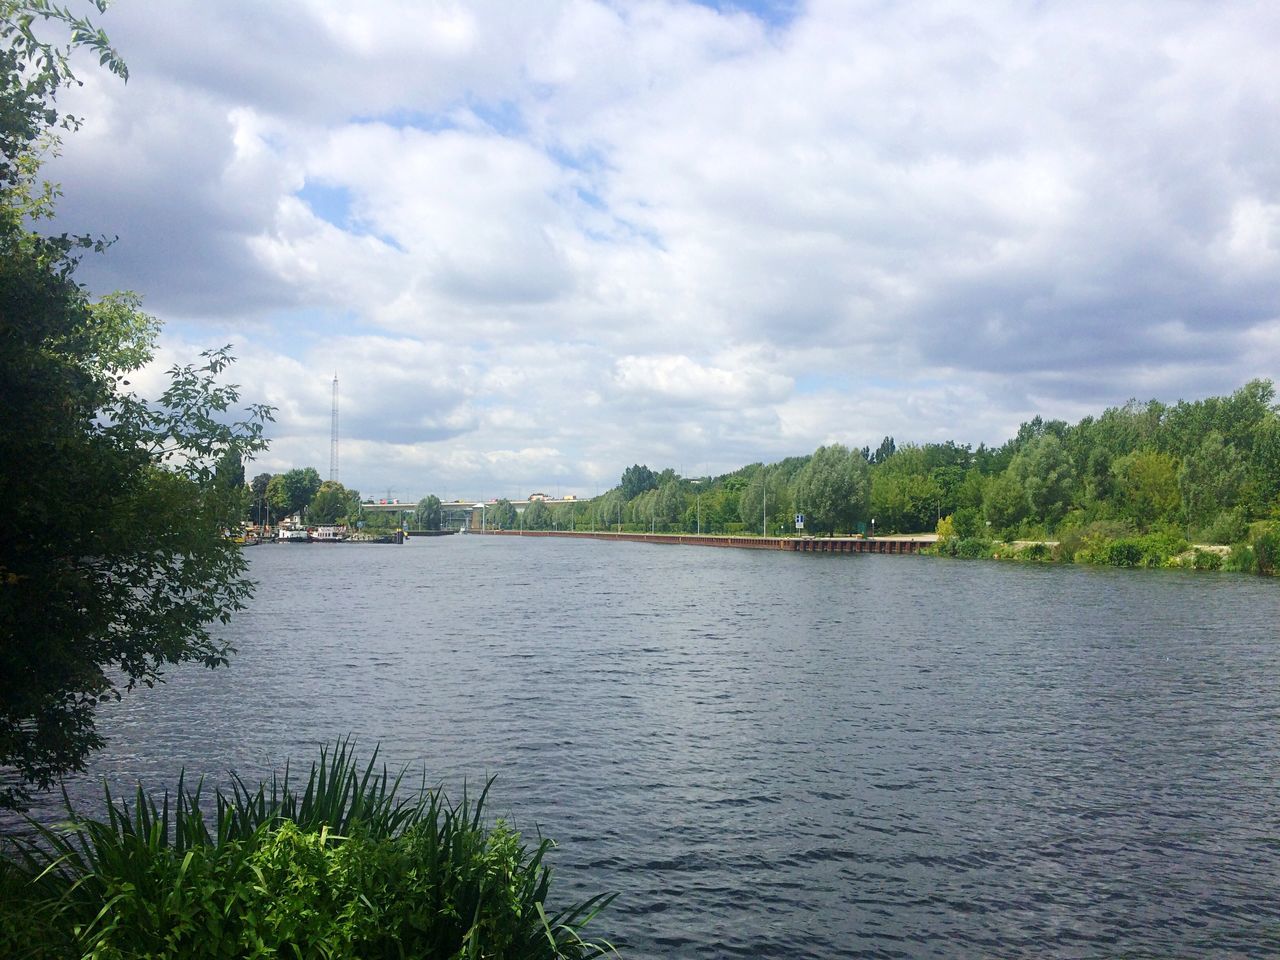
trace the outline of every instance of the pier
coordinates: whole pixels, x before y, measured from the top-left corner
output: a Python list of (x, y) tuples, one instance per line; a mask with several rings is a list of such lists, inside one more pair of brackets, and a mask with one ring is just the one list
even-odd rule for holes
[(860, 554), (915, 554), (937, 540), (933, 535), (867, 538), (857, 537), (756, 537), (750, 536), (642, 533), (597, 531), (483, 530), (470, 529), (466, 535), (517, 537), (552, 537), (656, 543), (660, 544), (819, 553)]

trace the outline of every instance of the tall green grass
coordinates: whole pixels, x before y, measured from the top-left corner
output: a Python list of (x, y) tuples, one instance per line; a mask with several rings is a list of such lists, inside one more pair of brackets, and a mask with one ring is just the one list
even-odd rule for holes
[(457, 805), (424, 784), (411, 796), (401, 793), (403, 773), (393, 777), (374, 755), (362, 768), (346, 740), (322, 751), (300, 791), (291, 783), (289, 769), (254, 788), (234, 777), (229, 791), (215, 790), (211, 801), (180, 777), (175, 792), (156, 801), (139, 786), (131, 804), (106, 795), (106, 819), (80, 816), (68, 804), (69, 822), (55, 829), (33, 823), (33, 836), (12, 840), (0, 865), (0, 956), (18, 958), (309, 958), (587, 958), (614, 953), (608, 942), (586, 939), (581, 931), (614, 897), (601, 895), (548, 914), (551, 873), (544, 861), (552, 842), (542, 837), (532, 848), (501, 819), (488, 826), (482, 816), (492, 780), (473, 802), (465, 793)]

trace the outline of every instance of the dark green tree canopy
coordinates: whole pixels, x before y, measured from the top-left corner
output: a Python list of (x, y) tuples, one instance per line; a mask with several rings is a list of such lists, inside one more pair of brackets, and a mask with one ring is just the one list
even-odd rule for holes
[(38, 182), (40, 148), (55, 126), (75, 127), (52, 107), (54, 93), (71, 80), (67, 49), (45, 45), (32, 34), (43, 18), (70, 26), (74, 43), (91, 47), (120, 75), (124, 69), (98, 30), (49, 3), (0, 1), (0, 68), (4, 81), (0, 102), (0, 359), (0, 491), (7, 517), (0, 529), (0, 766), (4, 772), (0, 804), (15, 806), (65, 772), (79, 768), (101, 740), (93, 725), (96, 704), (138, 684), (153, 685), (167, 665), (191, 660), (213, 666), (225, 663), (230, 649), (210, 632), (210, 623), (226, 620), (251, 595), (241, 551), (223, 535), (243, 517), (245, 499), (238, 465), (266, 445), (261, 431), (271, 411), (255, 404), (238, 416), (239, 390), (223, 381), (231, 358), (226, 348), (205, 353), (200, 362), (169, 369), (169, 387), (155, 403), (130, 393), (126, 377), (150, 358), (157, 322), (140, 311), (137, 297), (123, 293), (96, 302), (74, 281), (75, 251), (94, 244), (36, 235), (29, 224), (49, 214), (56, 188)]
[(428, 495), (419, 501), (415, 510), (415, 522), (418, 530), (441, 530), (442, 514), (442, 507), (440, 499), (434, 495)]
[(642, 493), (648, 490), (655, 489), (658, 485), (658, 478), (648, 466), (636, 464), (623, 471), (620, 485), (624, 499), (629, 501), (634, 499)]

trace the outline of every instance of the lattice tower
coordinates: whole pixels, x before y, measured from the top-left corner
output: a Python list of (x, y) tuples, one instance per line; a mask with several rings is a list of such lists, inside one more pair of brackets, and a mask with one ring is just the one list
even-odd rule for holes
[(336, 372), (332, 384), (331, 435), (331, 449), (329, 479), (335, 482), (339, 480), (339, 382)]

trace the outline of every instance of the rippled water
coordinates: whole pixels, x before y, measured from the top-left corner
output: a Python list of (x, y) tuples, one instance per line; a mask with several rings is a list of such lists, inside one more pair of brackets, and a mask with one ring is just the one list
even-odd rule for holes
[(451, 537), (394, 546), (263, 546), (250, 551), (259, 597), (231, 628), (239, 653), (229, 670), (188, 669), (104, 712), (109, 744), (92, 775), (170, 783), (176, 769), (256, 774), (349, 732), (453, 789), (497, 774), (493, 809), (559, 840), (556, 889), (563, 898), (612, 889), (622, 894), (597, 931), (626, 942), (625, 957), (1223, 956), (1280, 954), (1280, 583), (1230, 575), (1120, 572), (879, 556), (828, 556), (542, 539)]

